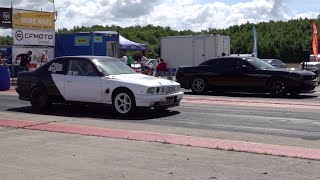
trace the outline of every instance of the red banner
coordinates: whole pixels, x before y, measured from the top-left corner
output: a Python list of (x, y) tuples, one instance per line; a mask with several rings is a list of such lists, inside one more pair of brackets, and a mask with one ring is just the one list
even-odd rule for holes
[(314, 20), (312, 25), (313, 29), (313, 38), (312, 45), (314, 57), (316, 62), (318, 62), (318, 33), (317, 26), (315, 21)]

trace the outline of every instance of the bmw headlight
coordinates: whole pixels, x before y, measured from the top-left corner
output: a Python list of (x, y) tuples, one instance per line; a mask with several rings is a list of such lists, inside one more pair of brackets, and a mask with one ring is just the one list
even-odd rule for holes
[(170, 93), (170, 89), (172, 89), (170, 87), (166, 87), (165, 92), (166, 93)]
[(154, 87), (149, 87), (147, 91), (147, 94), (154, 94), (156, 90), (156, 88)]
[(179, 92), (181, 88), (180, 84), (179, 86), (178, 84), (176, 91)]

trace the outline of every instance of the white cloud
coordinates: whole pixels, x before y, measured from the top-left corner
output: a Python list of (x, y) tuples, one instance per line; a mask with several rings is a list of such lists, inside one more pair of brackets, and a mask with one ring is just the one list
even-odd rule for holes
[[(232, 25), (237, 25), (248, 22), (257, 23), (263, 21), (276, 20), (281, 20), (285, 21), (294, 18), (303, 17), (314, 18), (319, 14), (315, 12), (308, 12), (297, 14), (289, 14), (297, 11), (288, 8), (287, 5), (291, 0), (255, 0), (230, 4), (223, 2), (223, 0), (218, 1), (214, 0), (201, 3), (197, 0), (105, 0), (56, 0), (55, 6), (58, 13), (58, 18), (56, 22), (56, 27), (69, 29), (75, 26), (110, 25), (114, 24), (124, 27), (138, 25), (144, 26), (150, 24), (157, 26), (168, 26), (174, 29), (181, 30), (190, 29), (194, 31), (198, 31), (210, 28), (226, 28)], [(10, 3), (13, 3), (14, 8), (49, 11), (53, 11), (53, 4), (48, 2), (48, 0), (5, 0), (5, 2), (1, 2), (0, 6), (5, 7), (10, 7)]]
[(318, 17), (319, 13), (313, 12), (304, 12), (306, 13), (301, 13), (294, 16), (293, 19), (297, 19), (301, 18), (305, 19), (304, 18), (314, 19)]

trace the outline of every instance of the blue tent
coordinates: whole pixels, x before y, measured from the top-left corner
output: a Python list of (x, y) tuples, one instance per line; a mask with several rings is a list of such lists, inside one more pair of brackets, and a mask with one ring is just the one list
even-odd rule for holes
[(138, 43), (131, 41), (127, 39), (119, 34), (119, 38), (120, 50), (123, 51), (140, 51), (147, 50), (147, 46), (146, 44)]

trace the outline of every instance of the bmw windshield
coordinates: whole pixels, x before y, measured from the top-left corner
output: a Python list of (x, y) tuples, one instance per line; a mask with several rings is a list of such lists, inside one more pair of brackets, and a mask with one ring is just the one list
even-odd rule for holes
[(245, 58), (245, 60), (257, 69), (274, 69), (275, 67), (268, 63), (260, 59), (254, 57), (250, 58), (252, 57), (248, 58)]
[(116, 58), (112, 58), (114, 59), (94, 59), (93, 61), (96, 65), (100, 72), (101, 72), (106, 75), (112, 75), (129, 74), (136, 74), (136, 72), (127, 65), (118, 59)]

